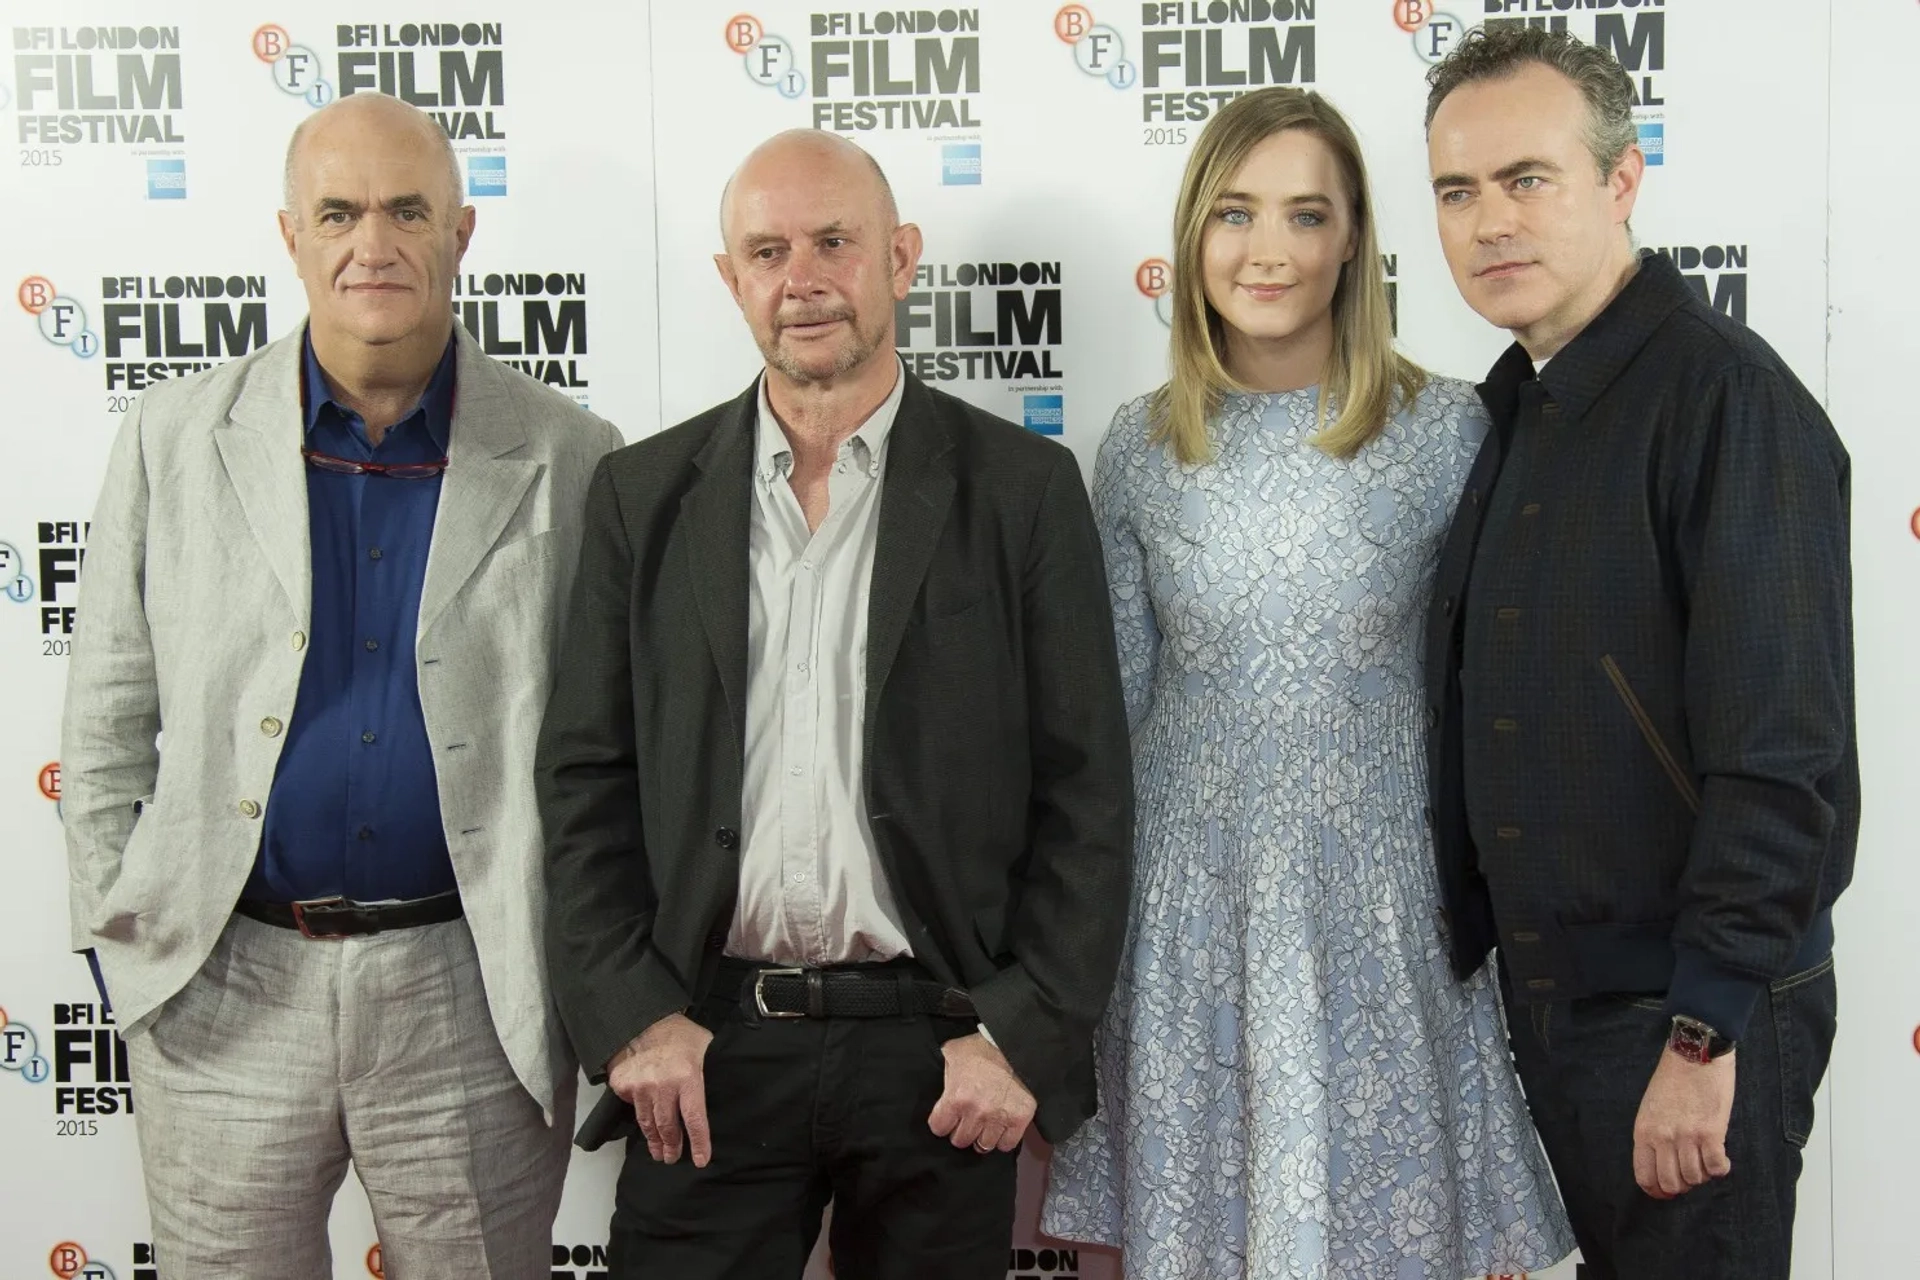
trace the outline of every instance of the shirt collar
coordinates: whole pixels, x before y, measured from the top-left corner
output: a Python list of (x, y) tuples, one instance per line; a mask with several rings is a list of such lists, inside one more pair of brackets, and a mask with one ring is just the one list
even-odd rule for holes
[[(904, 367), (896, 360), (896, 378), (890, 394), (842, 445), (842, 450), (852, 450), (871, 475), (879, 474), (885, 442), (891, 433), (904, 393), (906, 378)], [(791, 447), (770, 405), (765, 374), (759, 381), (755, 436), (755, 476), (763, 484), (770, 484), (790, 473), (792, 460)]]
[(1521, 384), (1536, 378), (1567, 419), (1579, 418), (1631, 364), (1664, 321), (1694, 296), (1670, 258), (1643, 250), (1636, 273), (1608, 305), (1553, 356), (1536, 374), (1532, 360), (1517, 342), (1505, 352), (1478, 390), (1496, 422), (1512, 420)]
[[(404, 423), (418, 413), (424, 413), (427, 432), (443, 454), (447, 451), (455, 396), (456, 338), (450, 334), (447, 346), (435, 371), (417, 404), (400, 421)], [(333, 398), (313, 348), (309, 329), (303, 338), (304, 364), (303, 396), (305, 433), (310, 436), (319, 420), (321, 410), (330, 405), (343, 417), (358, 416)]]

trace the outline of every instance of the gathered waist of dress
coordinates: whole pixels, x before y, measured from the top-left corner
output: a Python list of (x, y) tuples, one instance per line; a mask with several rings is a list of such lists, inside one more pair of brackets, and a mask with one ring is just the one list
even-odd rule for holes
[(1357, 724), (1381, 730), (1415, 730), (1424, 733), (1424, 702), (1420, 691), (1403, 687), (1370, 698), (1348, 687), (1329, 690), (1293, 689), (1281, 694), (1262, 694), (1246, 689), (1189, 691), (1178, 678), (1155, 689), (1152, 705), (1140, 732), (1218, 731), (1224, 725), (1255, 723), (1267, 731), (1293, 729), (1308, 731), (1351, 728)]

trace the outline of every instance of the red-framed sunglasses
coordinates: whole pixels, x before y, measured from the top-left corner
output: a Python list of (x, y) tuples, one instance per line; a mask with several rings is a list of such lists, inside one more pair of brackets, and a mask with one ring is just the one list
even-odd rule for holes
[(326, 472), (343, 475), (374, 475), (397, 479), (411, 479), (432, 478), (444, 472), (448, 463), (446, 456), (431, 462), (385, 464), (344, 459), (303, 447), (302, 454), (309, 465)]

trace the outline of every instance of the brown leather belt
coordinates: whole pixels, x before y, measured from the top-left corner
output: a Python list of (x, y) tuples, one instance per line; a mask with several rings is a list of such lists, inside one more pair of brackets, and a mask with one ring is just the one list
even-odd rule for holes
[(395, 903), (364, 904), (337, 897), (284, 904), (242, 899), (236, 905), (235, 912), (266, 924), (297, 931), (310, 940), (336, 940), (440, 923), (460, 918), (465, 912), (457, 891), (431, 897)]

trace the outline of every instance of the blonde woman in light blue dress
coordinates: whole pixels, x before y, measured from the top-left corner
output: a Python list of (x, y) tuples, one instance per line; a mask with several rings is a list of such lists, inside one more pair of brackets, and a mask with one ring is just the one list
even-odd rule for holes
[(1427, 376), (1396, 353), (1363, 167), (1351, 129), (1319, 95), (1277, 87), (1239, 97), (1208, 124), (1191, 156), (1176, 215), (1172, 380), (1158, 392), (1121, 407), (1099, 451), (1094, 482), (1136, 758), (1137, 842), (1128, 950), (1098, 1041), (1100, 1114), (1054, 1153), (1041, 1228), (1053, 1236), (1121, 1247), (1125, 1274), (1138, 1280), (1444, 1280), (1541, 1269), (1572, 1251), (1571, 1235), (1511, 1066), (1490, 967), (1463, 984), (1451, 972), (1427, 821), (1420, 633), (1440, 543), (1487, 420), (1471, 386)]

